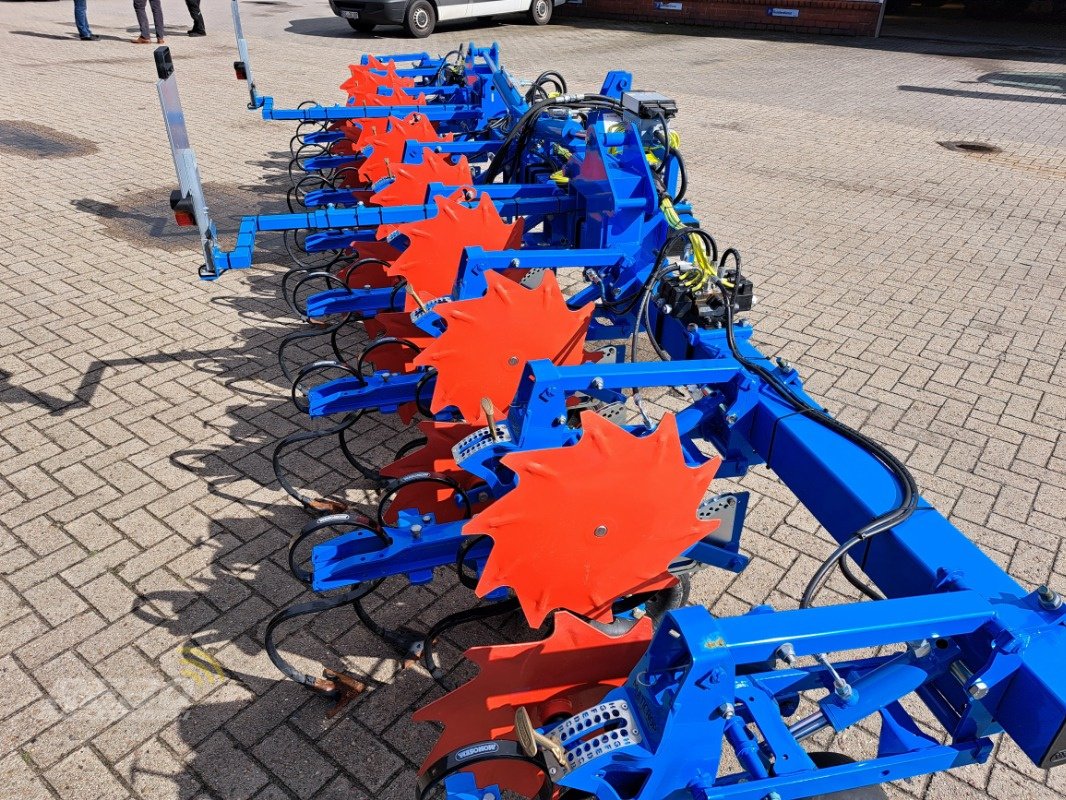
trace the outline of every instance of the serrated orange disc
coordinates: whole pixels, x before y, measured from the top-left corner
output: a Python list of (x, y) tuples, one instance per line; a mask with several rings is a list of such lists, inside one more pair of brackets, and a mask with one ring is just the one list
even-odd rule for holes
[(481, 400), (487, 396), (503, 414), (510, 407), (527, 361), (547, 358), (557, 365), (575, 365), (583, 361), (585, 337), (593, 311), (591, 304), (577, 310), (570, 310), (553, 273), (545, 272), (539, 287), (529, 289), (491, 270), (485, 276), (489, 288), (483, 297), (439, 304), (433, 308), (447, 323), (445, 331), (429, 343), (413, 362), (415, 366), (435, 367), (439, 372), (430, 408), (435, 414), (449, 406), (456, 406), (468, 422), (485, 422)]
[(447, 155), (426, 148), (423, 152), (423, 161), (419, 163), (402, 163), (393, 165), (393, 180), (369, 198), (371, 204), (381, 206), (418, 205), (426, 202), (426, 193), (430, 184), (437, 183), (449, 186), (467, 186), (472, 184), (473, 179), (467, 159), (463, 155), (458, 162), (453, 164)]
[(369, 146), (372, 150), (358, 168), (359, 178), (369, 185), (395, 174), (403, 161), (405, 147), (410, 140), (431, 145), (435, 142), (446, 142), (452, 140), (453, 134), (439, 135), (424, 114), (415, 112), (402, 119), (393, 119), (385, 130), (381, 131), (364, 143), (364, 147)]
[(372, 118), (356, 121), (350, 121), (343, 129), (346, 141), (350, 142), (353, 151), (358, 153), (376, 137), (386, 132), (393, 118)]
[[(459, 467), (452, 456), (452, 447), (464, 438), (477, 430), (479, 426), (462, 423), (446, 423), (423, 420), (418, 426), (427, 439), (425, 445), (379, 470), (383, 477), (400, 478), (419, 472), (432, 472), (452, 478), (466, 492), (479, 482), (477, 477)], [(389, 509), (416, 509), (422, 513), (434, 513), (437, 523), (455, 521), (463, 518), (464, 509), (455, 502), (454, 492), (447, 487), (427, 482), (412, 484), (399, 491)], [(394, 524), (396, 514), (386, 513), (386, 524)], [(484, 505), (471, 496), (472, 506), (475, 510)]]
[(437, 213), (427, 219), (396, 226), (392, 229), (408, 238), (409, 245), (390, 266), (389, 274), (395, 277), (404, 277), (419, 293), (420, 297), (441, 297), (451, 294), (463, 249), (469, 246), (479, 246), (489, 251), (517, 248), (521, 245), (522, 223), (520, 218), (511, 223), (504, 223), (488, 195), (482, 194), (473, 209), (463, 206), (464, 190), (459, 190), (451, 197), (434, 197)]
[(464, 526), (464, 535), (488, 534), (494, 542), (476, 591), (480, 597), (501, 586), (513, 589), (531, 626), (538, 627), (552, 610), (563, 608), (593, 619), (610, 620), (612, 602), (619, 597), (660, 588), (670, 562), (718, 527), (718, 520), (697, 520), (696, 511), (722, 459), (716, 458), (694, 469), (686, 466), (674, 415), (665, 415), (654, 432), (640, 438), (594, 413), (581, 413), (583, 433), (577, 444), (568, 447), (516, 452), (503, 456), (502, 463), (518, 475), (517, 486)]
[[(643, 618), (623, 636), (612, 637), (569, 614), (558, 613), (553, 634), (543, 641), (472, 648), (465, 657), (480, 668), (476, 678), (415, 712), (413, 720), (443, 722), (443, 732), (424, 763), (422, 770), (449, 751), (477, 741), (489, 739), (515, 739), (514, 718), (518, 708), (525, 707), (537, 728), (561, 715), (571, 715), (599, 703), (610, 690), (622, 684), (647, 649), (653, 630), (649, 619)], [(542, 784), (539, 771), (531, 765), (510, 762), (505, 764), (483, 764), (473, 768), (480, 785), (496, 784), (530, 798)]]
[(407, 89), (415, 86), (415, 78), (398, 76), (395, 62), (381, 62), (376, 59), (370, 59), (367, 64), (355, 64), (349, 65), (350, 77), (340, 85), (341, 90), (346, 92), (350, 98), (358, 104), (362, 103), (364, 94), (376, 93), (379, 87), (387, 87), (393, 89)]

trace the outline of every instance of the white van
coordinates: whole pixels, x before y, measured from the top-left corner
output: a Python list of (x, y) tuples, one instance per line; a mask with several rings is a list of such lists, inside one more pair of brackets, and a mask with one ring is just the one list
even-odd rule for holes
[(432, 33), (438, 21), (457, 20), (488, 17), (499, 14), (524, 13), (530, 22), (537, 25), (544, 25), (550, 20), (554, 5), (561, 5), (566, 0), (330, 0), (330, 7), (337, 16), (344, 18), (354, 30), (366, 33), (372, 31), (377, 25), (402, 25), (413, 37), (424, 38)]

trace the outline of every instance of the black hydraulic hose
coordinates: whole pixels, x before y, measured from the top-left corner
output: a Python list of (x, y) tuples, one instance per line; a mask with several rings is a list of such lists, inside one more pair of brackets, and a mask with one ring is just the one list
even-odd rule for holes
[[(525, 96), (526, 101), (531, 103), (541, 99), (547, 99), (547, 93), (543, 90), (543, 85), (550, 82), (561, 95), (567, 93), (567, 85), (565, 79), (559, 72), (552, 70), (548, 70), (540, 74), (532, 83)], [(542, 97), (537, 97), (539, 93)]]
[(490, 183), (502, 172), (506, 162), (514, 161), (514, 156), (507, 155), (511, 146), (519, 141), (520, 145), (514, 149), (519, 153), (524, 149), (521, 145), (533, 126), (533, 122), (543, 111), (552, 106), (571, 107), (587, 107), (604, 108), (617, 111), (625, 111), (619, 101), (603, 95), (593, 94), (584, 95), (564, 95), (560, 97), (544, 99), (533, 104), (519, 119), (504, 139), (482, 176), (482, 183)]
[(733, 299), (727, 287), (720, 280), (715, 282), (721, 294), (725, 308), (725, 327), (727, 343), (734, 358), (748, 370), (758, 375), (778, 392), (781, 397), (798, 412), (805, 414), (865, 450), (894, 475), (900, 486), (901, 499), (896, 507), (880, 514), (859, 529), (849, 538), (840, 544), (820, 566), (805, 588), (800, 605), (801, 609), (810, 607), (833, 569), (855, 547), (903, 522), (912, 515), (917, 507), (919, 495), (916, 481), (904, 464), (882, 445), (836, 419), (821, 409), (811, 405), (794, 393), (790, 387), (764, 366), (743, 356), (736, 343), (733, 328)]
[(663, 136), (664, 156), (657, 170), (665, 179), (669, 176), (669, 170), (671, 157), (672, 147), (670, 140), (670, 133), (669, 124), (666, 118), (661, 112), (657, 112), (656, 118), (663, 130)]
[(670, 151), (672, 159), (676, 161), (678, 166), (679, 180), (680, 181), (677, 193), (673, 198), (675, 204), (682, 202), (687, 194), (688, 182), (687, 166), (679, 150), (671, 148)]
[(885, 599), (885, 596), (875, 588), (865, 582), (855, 574), (847, 558), (842, 558), (839, 563), (841, 571), (845, 578), (854, 587), (871, 599), (877, 601)]

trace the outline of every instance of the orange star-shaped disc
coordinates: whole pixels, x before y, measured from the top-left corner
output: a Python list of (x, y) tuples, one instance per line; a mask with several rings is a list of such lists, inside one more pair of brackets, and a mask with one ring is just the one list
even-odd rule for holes
[(360, 153), (373, 139), (387, 131), (392, 118), (372, 118), (346, 123), (343, 129), (346, 141), (351, 143), (352, 150), (356, 153)]
[(622, 596), (661, 588), (668, 565), (690, 547), (717, 528), (718, 520), (698, 521), (696, 511), (721, 461), (717, 458), (693, 469), (685, 465), (675, 417), (667, 413), (653, 433), (639, 438), (591, 411), (581, 414), (583, 433), (576, 446), (517, 452), (503, 456), (502, 463), (518, 475), (517, 486), (464, 526), (463, 534), (489, 534), (494, 543), (477, 588), (479, 597), (505, 585), (514, 591), (531, 626), (537, 627), (553, 609), (564, 608), (594, 619), (610, 619), (612, 602)]
[(416, 205), (425, 203), (427, 190), (431, 183), (437, 183), (449, 186), (469, 186), (473, 180), (469, 165), (465, 156), (453, 164), (445, 154), (435, 153), (427, 147), (423, 152), (423, 161), (419, 163), (404, 163), (393, 165), (393, 180), (369, 198), (370, 204), (380, 206)]
[(486, 272), (488, 291), (483, 297), (440, 304), (433, 309), (447, 322), (446, 331), (430, 342), (414, 361), (415, 366), (434, 366), (439, 372), (430, 408), (435, 414), (449, 406), (458, 407), (464, 419), (470, 422), (483, 421), (482, 399), (488, 397), (498, 410), (505, 413), (513, 399), (526, 362), (537, 359), (549, 359), (558, 365), (580, 364), (583, 359), (585, 337), (593, 310), (592, 304), (577, 310), (569, 310), (553, 273), (545, 272), (539, 287), (529, 289), (495, 272)]
[(392, 119), (387, 129), (379, 132), (362, 145), (373, 148), (366, 159), (358, 168), (358, 176), (368, 184), (373, 184), (382, 179), (394, 174), (403, 161), (405, 147), (410, 140), (430, 145), (435, 142), (447, 142), (454, 138), (452, 134), (439, 135), (424, 114), (414, 112), (404, 119)]
[(407, 237), (409, 245), (389, 267), (389, 274), (394, 277), (404, 277), (418, 292), (420, 297), (442, 297), (452, 292), (463, 248), (476, 245), (490, 251), (516, 248), (521, 244), (522, 228), (521, 219), (509, 224), (503, 221), (488, 195), (483, 194), (475, 206), (469, 209), (463, 205), (464, 190), (459, 190), (451, 197), (434, 197), (438, 212), (430, 218), (396, 226), (393, 230)]
[[(525, 706), (535, 727), (561, 715), (572, 715), (600, 702), (609, 690), (622, 684), (646, 650), (652, 634), (651, 622), (645, 617), (623, 636), (612, 637), (567, 613), (556, 614), (553, 634), (543, 641), (472, 648), (465, 657), (480, 668), (476, 678), (414, 713), (414, 720), (443, 722), (444, 730), (424, 764), (423, 769), (448, 752), (476, 741), (495, 738), (515, 739), (514, 720), (517, 709)], [(481, 785), (496, 784), (531, 798), (541, 784), (538, 770), (530, 765), (509, 762), (505, 764), (482, 764), (474, 769)]]
[(387, 87), (391, 89), (404, 89), (413, 87), (415, 83), (414, 78), (398, 76), (395, 62), (382, 62), (374, 59), (366, 64), (355, 64), (349, 65), (350, 77), (339, 86), (345, 93), (358, 104), (362, 104), (366, 95), (376, 93), (379, 87)]

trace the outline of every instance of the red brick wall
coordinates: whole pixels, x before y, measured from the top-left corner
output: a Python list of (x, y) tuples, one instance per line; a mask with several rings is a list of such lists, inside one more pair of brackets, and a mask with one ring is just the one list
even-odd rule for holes
[[(632, 21), (670, 22), (738, 28), (774, 30), (794, 30), (800, 32), (875, 36), (880, 10), (880, 3), (860, 0), (680, 0), (682, 10), (660, 10), (654, 0), (584, 0), (581, 4), (567, 3), (554, 9), (559, 15), (622, 19)], [(770, 8), (799, 10), (798, 17), (770, 16)]]

